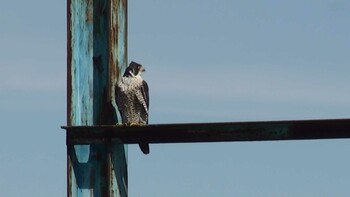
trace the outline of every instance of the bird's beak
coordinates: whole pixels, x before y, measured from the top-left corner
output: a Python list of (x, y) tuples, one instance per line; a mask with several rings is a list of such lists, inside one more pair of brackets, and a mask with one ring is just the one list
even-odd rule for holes
[(145, 68), (142, 67), (141, 71), (144, 72), (146, 71)]

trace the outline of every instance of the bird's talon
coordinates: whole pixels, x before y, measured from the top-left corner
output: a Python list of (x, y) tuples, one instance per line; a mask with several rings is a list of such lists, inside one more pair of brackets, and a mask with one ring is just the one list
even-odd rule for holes
[(130, 122), (132, 123), (127, 123), (124, 125), (131, 126), (139, 126), (139, 124), (135, 123), (134, 123)]

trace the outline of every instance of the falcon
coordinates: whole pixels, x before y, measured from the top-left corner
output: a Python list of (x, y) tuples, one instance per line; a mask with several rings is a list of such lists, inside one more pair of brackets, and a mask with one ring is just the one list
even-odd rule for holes
[[(145, 71), (144, 67), (140, 64), (132, 61), (126, 69), (124, 74), (118, 82), (115, 89), (115, 93), (116, 103), (122, 119), (122, 123), (128, 125), (144, 125), (148, 124), (149, 104), (149, 95), (148, 86), (145, 80), (142, 79), (141, 74)], [(149, 154), (149, 144), (144, 142), (139, 144), (141, 151), (145, 154)]]

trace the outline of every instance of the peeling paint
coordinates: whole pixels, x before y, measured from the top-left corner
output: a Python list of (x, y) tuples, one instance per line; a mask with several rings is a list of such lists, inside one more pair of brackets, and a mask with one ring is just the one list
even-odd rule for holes
[[(127, 23), (127, 2), (115, 0), (67, 0), (67, 120), (69, 126), (88, 126), (106, 124), (114, 124), (118, 121), (112, 103), (114, 97), (113, 93), (113, 88), (121, 69), (125, 69), (127, 62), (127, 45), (125, 44), (127, 39), (126, 31)], [(117, 181), (118, 179), (122, 178), (127, 180), (127, 154), (124, 145), (113, 142), (114, 149), (110, 149), (107, 144), (95, 144), (93, 142), (87, 145), (77, 145), (73, 146), (67, 145), (67, 196), (72, 197), (85, 197), (92, 196), (97, 197), (108, 196), (112, 197), (116, 196), (127, 197), (125, 187), (121, 188)], [(125, 192), (113, 192), (117, 190), (122, 190)], [(71, 137), (67, 135), (67, 143)], [(112, 159), (108, 160), (108, 154)], [(120, 168), (116, 168), (116, 163)], [(115, 173), (115, 171), (121, 172), (123, 173)]]

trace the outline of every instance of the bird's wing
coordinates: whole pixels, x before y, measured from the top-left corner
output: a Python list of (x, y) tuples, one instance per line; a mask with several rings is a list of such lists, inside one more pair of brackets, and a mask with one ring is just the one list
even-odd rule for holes
[(143, 80), (142, 86), (141, 87), (141, 91), (144, 99), (146, 103), (147, 109), (148, 112), (149, 106), (149, 90), (147, 82)]
[(118, 108), (118, 109), (120, 112), (121, 114), (121, 109), (120, 109), (122, 106), (122, 102), (120, 96), (121, 98), (121, 87), (120, 89), (118, 82), (115, 86), (115, 98), (116, 104)]
[(117, 106), (117, 114), (119, 111), (119, 113), (121, 120), (122, 123), (125, 123), (123, 111), (123, 106), (122, 102), (123, 102), (121, 98), (121, 89), (119, 85), (119, 83), (118, 81), (115, 85), (114, 95), (115, 97), (115, 102)]
[[(145, 109), (145, 118), (146, 124), (148, 124), (148, 120), (149, 106), (149, 94), (148, 85), (145, 80), (144, 82), (143, 80), (141, 87), (140, 86), (140, 91), (142, 95), (139, 94), (140, 97), (138, 97), (139, 101), (141, 102)], [(140, 98), (141, 97), (143, 98)]]

